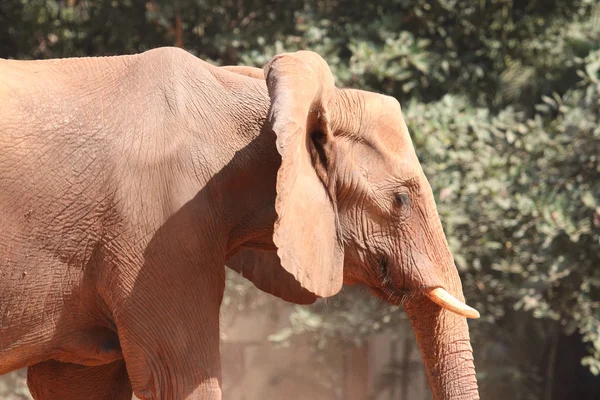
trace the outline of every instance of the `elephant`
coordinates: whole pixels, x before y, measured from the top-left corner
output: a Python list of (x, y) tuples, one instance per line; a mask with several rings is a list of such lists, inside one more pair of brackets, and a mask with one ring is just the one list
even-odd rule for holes
[(435, 400), (479, 399), (467, 319), (480, 317), (478, 312), (465, 304), (460, 278), (442, 226), (432, 190), (419, 161), (397, 99), (369, 91), (337, 87), (328, 64), (319, 54), (306, 50), (275, 55), (264, 67), (214, 66), (179, 48), (163, 47), (132, 55), (41, 60), (0, 60), (0, 278), (0, 374), (28, 366), (28, 385), (35, 399), (130, 399), (133, 393), (141, 399), (221, 399), (221, 369), (219, 349), (219, 310), (224, 291), (226, 266), (242, 274), (262, 290), (291, 303), (308, 304), (337, 294), (344, 284), (361, 284), (390, 304), (403, 305), (414, 330)]

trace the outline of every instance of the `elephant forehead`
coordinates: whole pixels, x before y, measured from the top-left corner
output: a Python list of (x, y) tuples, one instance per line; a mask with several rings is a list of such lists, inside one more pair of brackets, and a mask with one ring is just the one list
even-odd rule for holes
[(405, 151), (404, 154), (399, 154), (386, 148), (385, 144), (380, 143), (375, 146), (360, 144), (359, 142), (352, 150), (352, 155), (350, 161), (342, 156), (340, 161), (344, 162), (347, 161), (351, 162), (354, 167), (349, 169), (358, 176), (355, 176), (367, 185), (379, 183), (385, 186), (390, 185), (396, 185), (410, 180), (415, 181), (420, 181), (423, 175), (422, 169), (414, 152)]
[(372, 126), (372, 131), (377, 137), (385, 148), (389, 151), (403, 158), (406, 156), (414, 154), (414, 147), (407, 127), (401, 112), (399, 105), (396, 109), (389, 106), (383, 107), (376, 112), (376, 117)]
[(352, 142), (366, 145), (357, 147), (368, 164), (385, 160), (385, 164), (392, 164), (400, 166), (401, 161), (408, 161), (412, 163), (417, 161), (415, 150), (407, 127), (402, 114), (400, 103), (393, 97), (366, 91), (350, 89), (343, 89), (333, 104), (333, 120), (340, 136), (350, 138)]
[(356, 97), (356, 102), (360, 104), (358, 112), (354, 113), (360, 120), (360, 132), (357, 132), (362, 138), (371, 143), (376, 147), (381, 147), (390, 152), (402, 156), (414, 153), (414, 149), (410, 135), (402, 114), (400, 103), (394, 97), (367, 91), (356, 91), (352, 94)]
[(378, 153), (384, 161), (385, 167), (389, 172), (400, 171), (407, 173), (413, 172), (418, 174), (420, 167), (416, 152), (406, 126), (401, 116), (399, 118), (392, 115), (388, 116), (384, 115), (375, 123), (371, 124), (368, 134), (370, 145), (376, 153)]

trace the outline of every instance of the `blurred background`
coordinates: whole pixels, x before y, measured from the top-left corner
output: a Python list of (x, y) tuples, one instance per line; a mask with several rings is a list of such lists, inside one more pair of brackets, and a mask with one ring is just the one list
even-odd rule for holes
[[(326, 58), (340, 86), (366, 89), (392, 95), (400, 101), (419, 156), (436, 195), (440, 214), (459, 268), (468, 302), (482, 313), (482, 319), (469, 321), (482, 399), (529, 400), (600, 399), (600, 7), (599, 0), (380, 0), (371, 2), (363, 0), (149, 0), (0, 0), (0, 57), (22, 59), (115, 55), (141, 52), (158, 46), (178, 46), (214, 64), (262, 65), (277, 53), (308, 48)], [(400, 400), (431, 399), (416, 343), (402, 310), (381, 303), (360, 287), (347, 287), (339, 295), (309, 307), (297, 307), (263, 294), (242, 278), (231, 272), (222, 309), (223, 399)], [(0, 399), (26, 399), (23, 370), (0, 377)]]

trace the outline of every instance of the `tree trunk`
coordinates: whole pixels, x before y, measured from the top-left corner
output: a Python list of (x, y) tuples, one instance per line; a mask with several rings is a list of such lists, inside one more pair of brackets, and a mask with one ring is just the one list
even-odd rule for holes
[(365, 342), (359, 346), (352, 348), (346, 356), (345, 369), (345, 399), (350, 400), (364, 400), (368, 398), (369, 359), (368, 344), (369, 343)]
[(553, 394), (554, 373), (555, 369), (556, 358), (558, 343), (559, 335), (559, 331), (554, 323), (551, 329), (551, 335), (549, 347), (549, 352), (546, 373), (545, 379), (544, 400), (552, 400)]
[(412, 342), (411, 338), (404, 339), (403, 359), (401, 369), (402, 367), (401, 393), (401, 400), (409, 400), (409, 394), (411, 371)]

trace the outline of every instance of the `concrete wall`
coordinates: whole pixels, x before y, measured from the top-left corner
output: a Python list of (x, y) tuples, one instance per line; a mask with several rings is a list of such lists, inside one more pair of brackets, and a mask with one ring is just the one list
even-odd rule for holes
[[(267, 336), (286, 326), (292, 306), (281, 307), (277, 315), (238, 315), (233, 324), (223, 329), (223, 343), (222, 347), (224, 400), (277, 400), (281, 399), (292, 400), (308, 399), (313, 400), (426, 400), (431, 398), (418, 348), (410, 329), (395, 339), (390, 333), (372, 336), (360, 347), (325, 349), (316, 356), (308, 344), (296, 344), (292, 347), (282, 347), (268, 341)], [(395, 385), (382, 390), (381, 377), (387, 371)], [(389, 372), (386, 368), (391, 363), (395, 366)]]
[[(431, 398), (417, 346), (410, 329), (394, 338), (390, 333), (371, 337), (360, 347), (343, 348), (333, 345), (315, 354), (309, 343), (299, 343), (289, 347), (282, 347), (268, 341), (268, 336), (288, 326), (292, 306), (279, 301), (276, 307), (269, 307), (269, 312), (243, 312), (224, 316), (222, 330), (223, 400), (427, 400)], [(0, 377), (0, 400), (24, 400), (29, 398), (24, 379), (24, 371), (19, 371)], [(379, 381), (391, 360), (397, 360), (391, 379), (396, 385), (378, 391), (382, 386)]]

